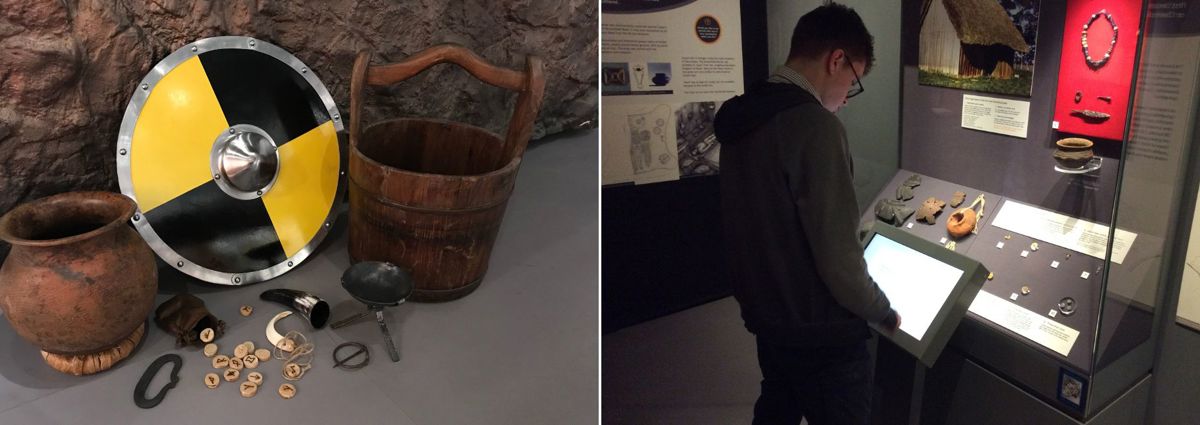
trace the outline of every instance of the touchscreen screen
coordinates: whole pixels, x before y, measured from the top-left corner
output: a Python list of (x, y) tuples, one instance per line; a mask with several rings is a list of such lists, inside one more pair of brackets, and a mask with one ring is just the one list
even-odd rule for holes
[(919, 341), (923, 338), (949, 295), (964, 272), (959, 269), (885, 237), (877, 233), (865, 249), (864, 257), (868, 267), (868, 272), (889, 299), (893, 308), (901, 317), (900, 331), (904, 332)]

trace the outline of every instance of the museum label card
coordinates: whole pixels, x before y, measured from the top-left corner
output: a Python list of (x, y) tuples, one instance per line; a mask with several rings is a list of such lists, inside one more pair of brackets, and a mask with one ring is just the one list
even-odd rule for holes
[[(1109, 227), (1095, 223), (1045, 210), (1006, 199), (992, 222), (994, 226), (1082, 253), (1103, 260), (1108, 242)], [(1122, 263), (1138, 234), (1122, 230), (1116, 229), (1111, 261), (1118, 264)]]
[(1027, 138), (1030, 102), (964, 94), (961, 121), (961, 126), (965, 128), (995, 133), (1022, 138)]
[(1079, 336), (1079, 331), (1059, 323), (984, 291), (980, 291), (971, 305), (969, 311), (1034, 342), (1062, 355), (1067, 356)]

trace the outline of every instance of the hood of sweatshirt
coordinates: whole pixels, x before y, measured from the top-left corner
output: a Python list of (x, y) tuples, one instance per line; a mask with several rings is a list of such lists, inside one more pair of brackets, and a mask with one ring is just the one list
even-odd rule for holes
[(770, 120), (778, 112), (806, 103), (819, 103), (812, 94), (800, 87), (789, 83), (773, 83), (764, 81), (756, 84), (746, 93), (725, 101), (714, 118), (714, 133), (721, 144), (736, 144), (747, 135)]

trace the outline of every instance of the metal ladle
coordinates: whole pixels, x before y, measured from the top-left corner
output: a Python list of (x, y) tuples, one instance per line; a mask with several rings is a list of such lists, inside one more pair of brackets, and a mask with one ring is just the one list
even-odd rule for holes
[(331, 324), (331, 328), (336, 329), (343, 327), (374, 313), (380, 329), (384, 336), (391, 360), (395, 362), (399, 362), (399, 355), (384, 319), (384, 308), (401, 305), (413, 291), (413, 285), (411, 275), (403, 269), (391, 263), (371, 261), (366, 261), (353, 265), (342, 274), (341, 284), (351, 296), (367, 306), (369, 310)]

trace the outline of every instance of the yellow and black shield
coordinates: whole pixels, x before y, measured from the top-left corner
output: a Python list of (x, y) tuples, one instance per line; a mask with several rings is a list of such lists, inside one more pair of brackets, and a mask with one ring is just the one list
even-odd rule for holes
[(159, 257), (189, 275), (216, 284), (239, 285), (267, 280), (289, 271), (308, 257), (328, 232), (336, 213), (335, 204), (345, 189), (345, 135), (342, 118), (325, 86), (304, 63), (276, 45), (246, 37), (227, 36), (203, 39), (185, 46), (160, 61), (138, 85), (128, 105), (120, 129), (116, 158), (121, 191), (139, 203), (132, 223)]

